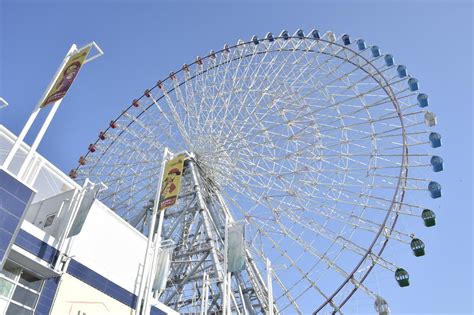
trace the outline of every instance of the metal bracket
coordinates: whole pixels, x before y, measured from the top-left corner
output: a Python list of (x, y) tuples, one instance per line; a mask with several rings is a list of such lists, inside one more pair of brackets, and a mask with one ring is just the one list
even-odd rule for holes
[(9, 105), (7, 101), (1, 97), (0, 98), (0, 108), (1, 108), (5, 107)]
[(83, 64), (85, 64), (103, 55), (105, 55), (104, 54), (103, 50), (99, 47), (95, 41), (94, 41), (76, 50), (78, 51), (82, 50), (88, 47), (93, 47), (96, 51), (97, 52), (94, 56), (90, 57), (83, 62)]

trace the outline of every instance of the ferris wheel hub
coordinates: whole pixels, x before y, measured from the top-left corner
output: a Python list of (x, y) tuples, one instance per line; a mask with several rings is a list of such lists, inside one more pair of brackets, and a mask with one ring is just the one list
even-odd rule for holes
[(199, 163), (207, 177), (216, 183), (220, 186), (224, 186), (231, 178), (236, 168), (236, 162), (230, 155), (228, 151), (223, 149), (223, 146), (217, 138), (216, 140), (215, 134), (208, 133), (210, 134), (202, 134), (196, 137), (193, 151), (199, 162)]

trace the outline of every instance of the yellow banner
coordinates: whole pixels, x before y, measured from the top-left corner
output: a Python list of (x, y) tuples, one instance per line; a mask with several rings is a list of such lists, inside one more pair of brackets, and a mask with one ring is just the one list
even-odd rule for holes
[(162, 181), (160, 196), (159, 210), (163, 210), (175, 204), (180, 190), (182, 174), (183, 173), (184, 161), (185, 155), (179, 155), (166, 163)]
[(42, 108), (61, 99), (65, 96), (77, 75), (82, 65), (86, 59), (90, 51), (91, 47), (89, 46), (78, 52), (70, 57), (68, 61), (62, 69), (60, 74), (53, 84), (51, 88), (43, 102), (40, 107)]

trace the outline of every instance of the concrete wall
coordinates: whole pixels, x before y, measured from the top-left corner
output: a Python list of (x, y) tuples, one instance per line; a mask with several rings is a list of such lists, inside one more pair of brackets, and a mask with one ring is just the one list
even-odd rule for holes
[(88, 315), (117, 314), (133, 314), (131, 308), (81, 281), (69, 274), (65, 274), (61, 278), (59, 285), (58, 290), (51, 313), (53, 315), (67, 315), (65, 314), (77, 315), (79, 311)]
[(136, 293), (137, 289), (137, 279), (143, 263), (147, 240), (143, 235), (134, 229), (121, 218), (109, 209), (97, 199), (93, 204), (81, 232), (72, 238), (70, 256), (74, 257), (74, 259), (132, 293)]
[[(27, 209), (26, 220), (44, 231), (50, 235), (56, 238), (64, 232), (65, 220), (68, 219), (71, 211), (70, 206), (75, 190), (71, 190), (66, 192), (65, 192), (47, 199), (34, 203)], [(46, 220), (50, 215), (54, 215), (54, 219), (51, 225), (45, 227)]]

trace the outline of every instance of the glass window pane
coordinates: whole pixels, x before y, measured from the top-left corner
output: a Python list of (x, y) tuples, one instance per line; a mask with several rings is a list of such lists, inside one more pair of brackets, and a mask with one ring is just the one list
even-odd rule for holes
[(6, 315), (32, 315), (33, 313), (33, 312), (22, 307), (11, 302), (7, 310)]
[(20, 304), (22, 304), (32, 308), (36, 305), (35, 304), (38, 294), (37, 294), (19, 286), (17, 286), (14, 292), (12, 299)]
[(11, 265), (7, 262), (4, 267), (2, 271), (2, 274), (11, 279), (15, 281), (16, 277), (20, 271), (20, 269)]
[(14, 287), (14, 284), (7, 280), (2, 278), (0, 278), (0, 296), (2, 296), (8, 298), (10, 297)]

